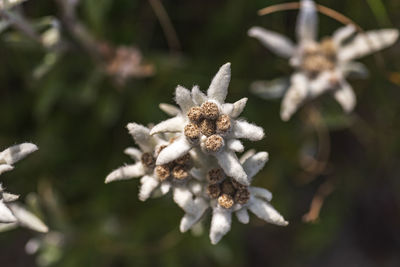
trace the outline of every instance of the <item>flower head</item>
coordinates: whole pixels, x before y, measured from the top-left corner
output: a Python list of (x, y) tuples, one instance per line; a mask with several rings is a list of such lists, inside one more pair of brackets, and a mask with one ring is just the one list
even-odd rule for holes
[(140, 150), (135, 148), (128, 148), (125, 152), (133, 158), (136, 163), (118, 168), (107, 176), (106, 183), (113, 181), (141, 177), (142, 184), (138, 199), (145, 200), (159, 190), (163, 195), (172, 190), (172, 199), (185, 213), (180, 224), (180, 232), (185, 232), (193, 227), (205, 215), (208, 210), (213, 210), (213, 214), (210, 234), (211, 241), (214, 245), (230, 230), (231, 213), (235, 213), (241, 222), (248, 223), (247, 209), (251, 211), (259, 217), (267, 221), (280, 225), (288, 224), (282, 217), (269, 203), (271, 196), (268, 190), (250, 186), (251, 181), (254, 176), (264, 165), (269, 155), (265, 152), (256, 153), (252, 152), (244, 154), (239, 161), (235, 152), (244, 152), (244, 147), (239, 138), (245, 138), (253, 141), (260, 140), (264, 135), (263, 129), (238, 118), (245, 106), (247, 98), (242, 99), (234, 103), (225, 103), (230, 77), (230, 63), (223, 65), (213, 79), (206, 94), (202, 93), (196, 85), (191, 91), (181, 86), (176, 87), (175, 100), (180, 108), (167, 104), (161, 104), (160, 108), (172, 117), (156, 125), (150, 129), (134, 123), (128, 124), (128, 128)]
[(272, 87), (268, 88), (272, 84), (264, 83), (260, 81), (253, 83), (252, 87), (253, 91), (263, 97), (268, 98), (283, 95), (281, 110), (281, 118), (286, 121), (308, 100), (315, 98), (330, 91), (346, 113), (353, 110), (356, 102), (355, 94), (345, 78), (350, 73), (354, 72), (366, 75), (365, 67), (360, 63), (352, 62), (356, 59), (382, 49), (393, 44), (398, 39), (398, 29), (384, 29), (355, 34), (356, 28), (350, 24), (335, 31), (331, 37), (324, 38), (318, 43), (317, 38), (318, 19), (315, 3), (311, 0), (301, 0), (300, 12), (297, 21), (296, 29), (297, 45), (293, 44), (291, 40), (277, 33), (258, 27), (253, 27), (248, 31), (249, 36), (256, 38), (265, 46), (278, 55), (288, 59), (290, 64), (295, 70), (288, 83), (286, 80), (279, 80), (279, 86), (275, 82)]
[[(48, 230), (47, 226), (42, 221), (20, 204), (15, 202), (19, 197), (18, 195), (12, 194), (5, 191), (4, 187), (0, 183), (0, 231), (7, 230), (19, 225), (26, 227), (39, 232), (47, 232)], [(6, 149), (0, 153), (0, 174), (13, 169), (13, 164), (30, 154), (38, 149), (36, 145), (29, 143), (22, 143), (24, 144), (15, 145)]]
[(178, 139), (170, 146), (161, 152), (155, 164), (160, 165), (166, 164), (185, 154), (194, 147), (200, 148), (203, 153), (214, 156), (223, 170), (230, 176), (242, 184), (249, 184), (247, 176), (240, 164), (235, 152), (242, 152), (244, 148), (239, 139), (244, 138), (254, 141), (262, 139), (264, 135), (263, 129), (242, 119), (238, 119), (246, 104), (248, 98), (244, 98), (234, 103), (225, 103), (231, 74), (229, 62), (221, 67), (213, 79), (207, 91), (207, 95), (201, 92), (197, 86), (194, 86), (191, 91), (181, 86), (176, 87), (175, 100), (180, 108), (179, 112), (172, 118), (155, 125), (151, 131), (152, 135), (160, 133), (165, 133), (172, 132), (179, 135)]

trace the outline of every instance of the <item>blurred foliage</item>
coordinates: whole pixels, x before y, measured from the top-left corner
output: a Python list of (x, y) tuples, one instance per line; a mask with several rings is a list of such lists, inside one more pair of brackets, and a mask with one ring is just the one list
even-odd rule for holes
[[(207, 0), (198, 1), (176, 0), (162, 0), (182, 45), (181, 51), (171, 52), (160, 24), (148, 1), (134, 0), (82, 0), (77, 7), (77, 16), (95, 40), (118, 46), (138, 46), (147, 61), (154, 64), (156, 72), (153, 77), (128, 79), (124, 84), (117, 83), (67, 30), (56, 1), (30, 1), (24, 3), (20, 9), (33, 24), (48, 16), (61, 20), (60, 29), (62, 40), (68, 42), (65, 48), (45, 47), (8, 26), (0, 35), (0, 114), (0, 143), (2, 148), (25, 141), (36, 143), (41, 150), (19, 164), (14, 171), (0, 177), (8, 190), (26, 196), (28, 192), (36, 191), (42, 206), (43, 217), (52, 230), (66, 234), (61, 248), (50, 245), (40, 256), (26, 254), (24, 248), (28, 239), (39, 236), (22, 228), (0, 235), (0, 266), (34, 266), (55, 260), (55, 266), (400, 266), (400, 140), (400, 82), (399, 43), (377, 55), (381, 60), (371, 57), (364, 59), (370, 71), (369, 79), (350, 81), (357, 92), (358, 104), (353, 115), (346, 116), (331, 98), (323, 98), (317, 107), (330, 134), (331, 153), (327, 169), (309, 182), (305, 182), (299, 159), (304, 151), (314, 154), (319, 142), (315, 132), (307, 122), (305, 109), (286, 124), (279, 119), (279, 101), (266, 101), (250, 95), (248, 88), (253, 80), (276, 78), (291, 73), (288, 64), (265, 49), (255, 40), (247, 37), (249, 26), (258, 25), (293, 36), (297, 11), (290, 11), (258, 17), (255, 12), (263, 7), (285, 1)], [(246, 147), (269, 151), (271, 160), (255, 180), (255, 184), (270, 189), (274, 194), (273, 205), (291, 222), (287, 228), (281, 228), (266, 224), (253, 217), (249, 225), (242, 225), (234, 220), (232, 231), (216, 246), (209, 244), (207, 227), (202, 235), (180, 234), (178, 227), (183, 212), (167, 197), (140, 202), (137, 198), (139, 180), (134, 180), (104, 185), (104, 178), (111, 170), (130, 160), (121, 152), (133, 143), (125, 128), (126, 123), (133, 121), (146, 124), (167, 118), (158, 108), (160, 102), (172, 103), (173, 91), (177, 84), (189, 87), (197, 83), (204, 91), (219, 66), (228, 61), (232, 62), (232, 79), (228, 98), (230, 102), (246, 96), (250, 98), (243, 115), (266, 130), (266, 138), (260, 142), (248, 143)], [(321, 0), (320, 4), (328, 6), (350, 17), (365, 29), (400, 26), (400, 2), (396, 0), (341, 1)], [(326, 198), (318, 221), (314, 225), (301, 221), (320, 185), (328, 180), (334, 181), (334, 191)], [(320, 36), (328, 35), (340, 25), (332, 19), (320, 16)], [(47, 194), (48, 189), (56, 194), (57, 206)]]

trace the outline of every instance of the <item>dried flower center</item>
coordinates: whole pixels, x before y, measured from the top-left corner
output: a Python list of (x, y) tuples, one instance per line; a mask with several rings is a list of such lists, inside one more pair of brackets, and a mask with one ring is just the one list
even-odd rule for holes
[(190, 123), (186, 125), (184, 129), (184, 135), (192, 142), (197, 142), (199, 139), (200, 135), (200, 131), (198, 126), (192, 123)]
[(206, 102), (201, 105), (202, 114), (206, 119), (215, 120), (217, 119), (219, 115), (219, 111), (218, 106), (214, 103), (210, 102)]
[(190, 154), (185, 154), (185, 155), (167, 164), (157, 166), (155, 169), (155, 173), (159, 179), (160, 181), (164, 181), (170, 178), (178, 180), (183, 180), (189, 177), (189, 171), (192, 165), (191, 162), (191, 158)]
[(217, 133), (221, 133), (221, 134), (225, 133), (229, 130), (231, 126), (231, 122), (229, 116), (224, 114), (220, 116), (219, 116), (216, 122)]
[(196, 107), (192, 107), (189, 111), (187, 115), (190, 121), (194, 123), (198, 123), (203, 117), (202, 108), (197, 106)]
[(333, 40), (329, 38), (325, 38), (318, 44), (311, 44), (305, 48), (304, 54), (301, 65), (302, 69), (307, 72), (310, 77), (314, 78), (321, 72), (334, 69), (336, 62), (336, 58), (337, 50)]
[(220, 151), (224, 144), (224, 140), (223, 139), (220, 135), (214, 134), (207, 138), (205, 142), (205, 150), (210, 153), (215, 153)]
[(147, 168), (151, 169), (154, 168), (155, 164), (155, 159), (152, 154), (152, 153), (145, 152), (147, 153), (143, 153), (141, 157), (141, 161), (143, 165)]
[(217, 199), (218, 203), (221, 207), (229, 209), (235, 204), (237, 203), (242, 205), (247, 203), (250, 197), (250, 193), (247, 186), (241, 184), (232, 178), (225, 176), (222, 169), (211, 169), (208, 173), (207, 177), (208, 181), (207, 189), (206, 191), (209, 197), (213, 199)]
[(200, 130), (202, 134), (208, 137), (216, 133), (216, 128), (215, 121), (214, 121), (207, 119), (205, 119), (201, 121), (200, 126)]

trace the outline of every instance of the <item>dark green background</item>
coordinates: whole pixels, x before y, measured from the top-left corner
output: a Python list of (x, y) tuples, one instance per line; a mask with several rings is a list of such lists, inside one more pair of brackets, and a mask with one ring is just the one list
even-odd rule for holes
[[(260, 17), (255, 13), (260, 8), (284, 1), (212, 0), (171, 0), (163, 2), (181, 41), (182, 50), (171, 54), (161, 27), (147, 0), (82, 0), (78, 10), (79, 17), (95, 38), (119, 45), (136, 45), (141, 48), (147, 60), (155, 64), (157, 71), (155, 77), (129, 80), (124, 86), (116, 86), (109, 77), (102, 74), (83, 49), (69, 49), (48, 73), (39, 80), (32, 78), (33, 69), (41, 62), (46, 50), (28, 40), (18, 42), (10, 40), (15, 31), (5, 31), (0, 36), (0, 148), (27, 141), (37, 144), (40, 150), (16, 165), (15, 170), (0, 177), (10, 192), (21, 194), (21, 200), (31, 191), (43, 193), (40, 184), (52, 188), (58, 197), (64, 217), (55, 216), (45, 201), (41, 201), (44, 221), (53, 229), (65, 232), (67, 239), (61, 258), (54, 266), (361, 266), (400, 266), (400, 88), (387, 77), (399, 74), (399, 43), (379, 55), (380, 61), (372, 56), (362, 59), (371, 73), (367, 80), (350, 80), (357, 95), (358, 104), (352, 116), (345, 116), (331, 97), (324, 97), (319, 107), (330, 130), (332, 151), (328, 170), (309, 183), (301, 183), (298, 178), (303, 172), (299, 165), (299, 157), (305, 143), (316, 143), (316, 134), (304, 124), (305, 119), (298, 113), (286, 124), (279, 119), (280, 101), (264, 101), (250, 94), (248, 85), (256, 79), (270, 79), (290, 74), (291, 70), (286, 61), (272, 54), (245, 33), (251, 26), (257, 25), (278, 31), (293, 38), (297, 11), (288, 11)], [(123, 154), (123, 149), (134, 144), (124, 126), (129, 122), (156, 123), (168, 117), (157, 108), (160, 102), (172, 103), (174, 88), (179, 84), (189, 87), (197, 83), (204, 91), (220, 66), (227, 61), (232, 62), (232, 77), (228, 102), (250, 97), (243, 116), (266, 129), (266, 138), (260, 142), (246, 143), (247, 147), (270, 152), (270, 161), (254, 181), (255, 185), (268, 188), (275, 195), (272, 204), (291, 222), (286, 229), (265, 223), (252, 216), (250, 225), (242, 225), (234, 219), (231, 232), (216, 246), (211, 245), (208, 236), (208, 224), (202, 237), (179, 233), (178, 225), (183, 212), (174, 204), (170, 196), (141, 202), (137, 198), (139, 179), (104, 185), (104, 179), (111, 170), (131, 160)], [(387, 27), (400, 27), (400, 2), (396, 0), (345, 1), (327, 0), (318, 2), (335, 9), (351, 18), (366, 30)], [(0, 234), (0, 266), (35, 266), (35, 256), (26, 255), (24, 249), (26, 241), (37, 234), (24, 228)], [(302, 218), (320, 184), (333, 177), (336, 189), (326, 200), (317, 224), (302, 223)], [(60, 11), (54, 1), (30, 0), (23, 5), (24, 14), (33, 21), (47, 15), (58, 16)], [(328, 35), (341, 25), (330, 18), (320, 15), (320, 37)], [(73, 39), (67, 34), (63, 37), (74, 44)]]

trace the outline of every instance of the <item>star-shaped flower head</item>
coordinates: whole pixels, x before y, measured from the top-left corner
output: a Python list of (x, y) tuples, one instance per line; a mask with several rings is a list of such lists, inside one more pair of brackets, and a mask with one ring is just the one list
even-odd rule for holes
[[(0, 231), (13, 228), (18, 225), (26, 227), (39, 232), (47, 232), (48, 230), (47, 226), (38, 218), (21, 205), (15, 202), (20, 196), (6, 192), (0, 183)], [(0, 174), (13, 169), (13, 164), (29, 155), (38, 149), (36, 145), (29, 143), (25, 143), (17, 145), (11, 146), (0, 153)]]
[[(296, 69), (290, 80), (290, 84), (283, 80), (281, 86), (274, 85), (272, 94), (276, 96), (276, 88), (282, 89), (283, 98), (281, 108), (281, 119), (287, 121), (307, 100), (315, 98), (326, 92), (330, 92), (346, 112), (352, 111), (356, 103), (356, 99), (353, 90), (346, 80), (347, 75), (355, 72), (366, 76), (366, 68), (360, 63), (352, 62), (354, 60), (392, 45), (398, 39), (398, 29), (384, 29), (355, 34), (356, 28), (352, 25), (348, 25), (339, 29), (333, 33), (332, 37), (327, 37), (318, 42), (317, 39), (318, 17), (315, 3), (311, 0), (301, 0), (300, 10), (296, 25), (297, 45), (293, 44), (291, 40), (281, 34), (258, 27), (253, 27), (248, 31), (249, 36), (256, 38), (266, 47), (280, 56), (289, 59), (290, 65)], [(265, 83), (258, 81), (252, 85), (254, 92), (267, 98), (271, 96), (270, 88), (265, 88)]]
[[(224, 235), (230, 231), (232, 218), (232, 213), (234, 213), (240, 222), (246, 224), (249, 222), (249, 217), (248, 210), (267, 222), (283, 226), (288, 224), (280, 214), (271, 205), (272, 194), (267, 190), (263, 188), (244, 185), (239, 183), (234, 179), (225, 174), (223, 170), (219, 168), (211, 168), (205, 174), (203, 169), (193, 173), (197, 179), (202, 180), (206, 177), (203, 190), (191, 190), (192, 194), (187, 196), (186, 206), (192, 208), (187, 210), (181, 221), (180, 228), (181, 232), (185, 232), (193, 227), (204, 215), (207, 209), (204, 208), (203, 201), (208, 201), (209, 205), (212, 209), (212, 216), (210, 233), (210, 237), (212, 244), (218, 243)], [(253, 178), (264, 166), (268, 159), (268, 153), (264, 152), (254, 153), (254, 151), (250, 151), (241, 157), (240, 162), (247, 175), (250, 182)]]
[(225, 99), (227, 95), (231, 74), (230, 63), (226, 63), (219, 70), (213, 79), (207, 91), (207, 95), (201, 92), (197, 86), (194, 86), (191, 91), (181, 86), (177, 86), (175, 94), (175, 100), (181, 109), (175, 116), (154, 126), (151, 131), (151, 136), (158, 133), (175, 132), (179, 137), (173, 143), (162, 151), (158, 156), (156, 164), (161, 165), (166, 164), (184, 155), (194, 147), (199, 148), (204, 154), (214, 156), (225, 173), (242, 184), (249, 184), (247, 176), (244, 170), (240, 164), (235, 152), (241, 152), (245, 149), (239, 139), (244, 138), (254, 141), (262, 139), (264, 135), (263, 129), (242, 119), (238, 119), (246, 104), (248, 98), (244, 98), (234, 103), (225, 103)]
[(141, 177), (141, 185), (139, 195), (139, 199), (143, 201), (147, 200), (156, 190), (160, 191), (162, 195), (168, 193), (172, 185), (184, 185), (190, 176), (189, 172), (192, 164), (191, 156), (187, 153), (166, 164), (156, 166), (156, 159), (160, 152), (170, 146), (170, 142), (175, 138), (169, 140), (164, 136), (154, 135), (150, 135), (150, 129), (142, 125), (134, 123), (129, 123), (127, 127), (134, 140), (140, 149), (129, 147), (125, 151), (135, 162), (134, 164), (126, 165), (119, 168), (110, 173), (106, 178), (105, 183), (107, 183), (119, 180), (124, 180)]

